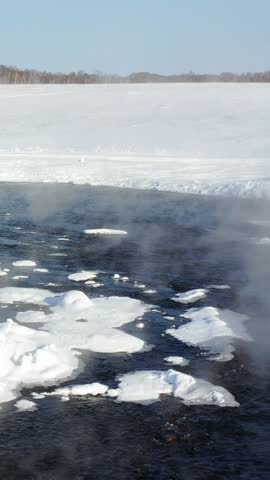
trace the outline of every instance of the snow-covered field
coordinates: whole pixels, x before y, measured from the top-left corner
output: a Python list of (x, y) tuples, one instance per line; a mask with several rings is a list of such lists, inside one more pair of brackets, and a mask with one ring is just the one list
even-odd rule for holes
[(270, 196), (270, 84), (205, 84), (201, 85), (183, 84), (148, 85), (34, 86), (0, 86), (0, 181), (57, 182), (68, 182), (186, 192), (246, 196)]

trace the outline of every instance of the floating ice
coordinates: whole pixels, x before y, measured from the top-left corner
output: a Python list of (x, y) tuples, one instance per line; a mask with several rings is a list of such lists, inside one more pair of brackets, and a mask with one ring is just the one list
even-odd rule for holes
[[(51, 392), (42, 392), (41, 394), (42, 398), (49, 396), (69, 397), (70, 396), (83, 396), (92, 395), (90, 396), (104, 395), (108, 391), (108, 387), (106, 385), (96, 382), (88, 384), (77, 384), (69, 386), (64, 387), (60, 387), (56, 389)], [(37, 394), (34, 391), (32, 395), (35, 399)]]
[(0, 269), (0, 276), (6, 276), (7, 274), (7, 272), (6, 272), (2, 269)]
[(44, 268), (34, 268), (33, 271), (39, 273), (48, 273), (48, 269)]
[(182, 366), (186, 366), (189, 365), (190, 361), (189, 360), (184, 358), (185, 357), (177, 356), (169, 356), (163, 359), (168, 363), (172, 365)]
[(239, 405), (231, 393), (221, 386), (216, 386), (207, 381), (198, 379), (183, 373), (170, 369), (166, 371), (158, 371), (154, 370), (146, 371), (137, 371), (119, 376), (119, 382), (117, 400), (120, 401), (140, 403), (149, 403), (158, 401), (161, 394), (172, 395), (181, 399), (187, 405), (214, 405), (222, 407), (235, 407)]
[(245, 315), (228, 310), (223, 310), (212, 307), (206, 307), (204, 308), (193, 308), (185, 312), (182, 316), (192, 321), (175, 329), (168, 329), (166, 332), (184, 343), (202, 348), (208, 349), (212, 354), (216, 355), (212, 360), (227, 361), (232, 359), (235, 348), (231, 343), (234, 338), (248, 341), (252, 341), (245, 328), (244, 324), (249, 318)]
[(207, 288), (210, 289), (222, 290), (231, 289), (231, 287), (230, 286), (225, 284), (226, 285), (222, 285), (210, 284), (212, 285), (208, 285)]
[(14, 261), (12, 264), (17, 267), (35, 267), (36, 265), (37, 264), (33, 261), (29, 260), (22, 260), (20, 261)]
[(0, 301), (7, 304), (20, 302), (46, 306), (50, 312), (31, 310), (17, 313), (16, 320), (21, 323), (42, 323), (41, 329), (33, 329), (9, 319), (0, 325), (0, 403), (15, 399), (20, 389), (36, 385), (52, 385), (72, 377), (81, 366), (80, 355), (81, 350), (89, 350), (105, 353), (111, 353), (122, 352), (131, 353), (143, 350), (146, 346), (144, 341), (117, 329), (123, 325), (131, 322), (143, 315), (147, 308), (143, 303), (137, 300), (123, 297), (96, 298), (91, 300), (83, 293), (77, 290), (71, 291), (61, 294), (55, 294), (47, 290), (26, 288), (6, 287), (0, 289)]
[(99, 272), (97, 271), (81, 271), (81, 272), (70, 274), (68, 277), (69, 280), (72, 280), (77, 282), (82, 281), (91, 280), (95, 279)]
[(179, 293), (174, 296), (176, 297), (172, 297), (172, 301), (179, 302), (184, 304), (193, 303), (201, 299), (206, 297), (207, 291), (206, 289), (194, 289), (183, 293)]
[(37, 405), (33, 401), (25, 400), (27, 399), (23, 399), (18, 401), (17, 401), (15, 405), (19, 411), (30, 411), (32, 412), (37, 410)]
[(29, 304), (46, 305), (45, 299), (48, 297), (54, 296), (54, 294), (48, 290), (35, 288), (6, 287), (2, 287), (4, 288), (0, 288), (0, 302), (10, 304), (20, 302), (28, 303)]
[(110, 229), (102, 228), (100, 229), (88, 229), (84, 230), (84, 233), (90, 235), (127, 235), (128, 232), (124, 230)]
[(15, 275), (15, 277), (12, 277), (12, 280), (22, 280), (26, 278), (30, 278), (29, 277), (28, 275)]
[(144, 323), (142, 322), (140, 322), (136, 324), (136, 327), (141, 329), (144, 328)]

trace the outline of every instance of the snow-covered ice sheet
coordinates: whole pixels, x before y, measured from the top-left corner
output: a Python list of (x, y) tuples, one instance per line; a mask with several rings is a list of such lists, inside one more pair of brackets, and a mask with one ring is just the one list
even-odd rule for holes
[(191, 320), (190, 322), (177, 328), (166, 329), (166, 332), (184, 343), (207, 349), (214, 355), (213, 360), (222, 361), (228, 361), (232, 359), (235, 348), (232, 344), (234, 339), (238, 339), (246, 341), (252, 341), (246, 330), (244, 324), (249, 319), (246, 315), (237, 313), (229, 310), (223, 310), (212, 307), (205, 307), (203, 308), (193, 308), (186, 311), (183, 317)]
[(270, 195), (270, 139), (268, 126), (270, 122), (270, 84), (150, 84), (145, 85), (24, 85), (0, 86), (0, 125), (2, 133), (0, 147), (0, 181), (59, 182), (153, 189), (192, 193), (201, 193), (246, 196)]

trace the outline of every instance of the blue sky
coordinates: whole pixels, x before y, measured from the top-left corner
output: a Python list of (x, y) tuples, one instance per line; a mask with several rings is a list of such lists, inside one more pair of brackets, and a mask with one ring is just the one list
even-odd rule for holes
[(0, 63), (22, 67), (59, 71), (84, 70), (89, 72), (99, 70), (105, 72), (125, 74), (134, 71), (150, 71), (164, 73), (178, 73), (192, 70), (196, 72), (251, 71), (270, 70), (270, 0), (0, 0)]

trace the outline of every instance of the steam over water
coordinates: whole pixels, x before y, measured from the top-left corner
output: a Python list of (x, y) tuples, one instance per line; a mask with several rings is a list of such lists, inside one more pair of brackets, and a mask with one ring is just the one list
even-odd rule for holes
[[(142, 301), (148, 310), (143, 317), (123, 325), (119, 329), (145, 342), (148, 348), (134, 353), (100, 353), (87, 350), (82, 351), (84, 367), (77, 371), (72, 380), (66, 379), (61, 385), (101, 383), (113, 388), (119, 387), (119, 376), (137, 371), (166, 371), (170, 368), (227, 389), (241, 406), (233, 408), (211, 405), (187, 405), (176, 396), (161, 394), (159, 401), (144, 404), (115, 400), (107, 396), (74, 396), (63, 402), (57, 395), (33, 400), (32, 392), (52, 392), (57, 386), (35, 386), (22, 390), (21, 399), (35, 402), (37, 411), (21, 411), (15, 407), (16, 400), (3, 404), (0, 413), (0, 479), (74, 480), (133, 479), (177, 480), (182, 478), (195, 480), (238, 479), (266, 480), (269, 472), (269, 323), (270, 313), (268, 291), (270, 276), (270, 223), (268, 219), (268, 204), (254, 200), (237, 200), (142, 191), (83, 187), (68, 185), (22, 185), (2, 184), (0, 190), (0, 250), (1, 286), (47, 289), (54, 294), (78, 289), (92, 299), (102, 296), (128, 297)], [(245, 327), (249, 340), (243, 335), (231, 340), (234, 348), (231, 361), (218, 361), (218, 355), (198, 344), (183, 341), (165, 331), (179, 328), (195, 314), (187, 311), (194, 308), (213, 307), (217, 311), (230, 310), (239, 319), (248, 316)], [(12, 304), (2, 301), (0, 312), (1, 323), (24, 311), (40, 309), (18, 302)], [(107, 229), (107, 234), (86, 234), (84, 230), (94, 230)], [(178, 358), (173, 366), (164, 361), (166, 357)], [(32, 323), (30, 328), (43, 328), (41, 323)], [(185, 301), (193, 299), (195, 303), (180, 303), (181, 297)], [(108, 229), (118, 230), (118, 234), (110, 235)], [(93, 276), (79, 272), (97, 272)], [(17, 261), (27, 262), (18, 267)], [(195, 290), (187, 295), (178, 294)], [(187, 362), (179, 361), (182, 356)]]

